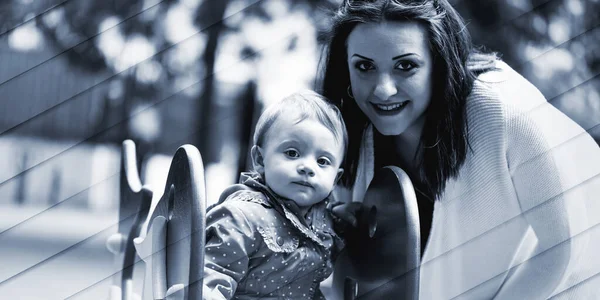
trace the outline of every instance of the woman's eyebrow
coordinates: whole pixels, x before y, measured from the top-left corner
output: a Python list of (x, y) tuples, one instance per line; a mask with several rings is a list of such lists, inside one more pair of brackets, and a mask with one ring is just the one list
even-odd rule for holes
[(404, 57), (412, 55), (414, 55), (418, 56), (418, 54), (414, 53), (407, 53), (405, 54), (399, 55), (392, 58), (392, 60), (394, 60)]
[[(405, 54), (399, 55), (392, 58), (392, 60), (397, 60), (397, 59), (412, 55), (419, 56), (418, 54), (414, 53), (407, 53)], [(365, 60), (372, 61), (373, 61), (373, 59), (363, 56), (359, 54), (353, 54), (352, 57), (357, 56), (355, 57), (359, 57)]]
[(352, 57), (356, 56), (361, 58), (365, 60), (372, 61), (373, 61), (373, 60), (367, 57), (357, 54), (353, 54)]

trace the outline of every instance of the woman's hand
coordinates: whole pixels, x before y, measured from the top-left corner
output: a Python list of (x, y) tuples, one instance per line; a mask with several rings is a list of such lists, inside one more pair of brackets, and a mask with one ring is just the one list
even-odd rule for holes
[(357, 213), (364, 209), (364, 205), (360, 202), (351, 202), (349, 203), (344, 203), (334, 204), (331, 209), (333, 216), (338, 219), (336, 222), (344, 222), (348, 225), (352, 225), (352, 227), (358, 227)]
[(364, 231), (367, 231), (370, 238), (375, 234), (377, 224), (376, 223), (376, 206), (368, 207), (360, 202), (350, 202), (348, 203), (340, 203), (334, 204), (329, 208), (334, 218), (334, 228), (339, 235), (349, 242), (359, 235)]

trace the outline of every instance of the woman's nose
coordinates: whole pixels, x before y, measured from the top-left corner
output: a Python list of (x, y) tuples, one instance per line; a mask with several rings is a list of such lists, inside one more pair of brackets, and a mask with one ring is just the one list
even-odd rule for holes
[(308, 165), (309, 164), (304, 163), (300, 163), (297, 168), (297, 170), (299, 174), (311, 176), (311, 177), (315, 175), (313, 168)]
[(378, 98), (383, 101), (388, 99), (397, 93), (396, 85), (392, 77), (388, 73), (380, 75), (374, 90), (373, 94)]

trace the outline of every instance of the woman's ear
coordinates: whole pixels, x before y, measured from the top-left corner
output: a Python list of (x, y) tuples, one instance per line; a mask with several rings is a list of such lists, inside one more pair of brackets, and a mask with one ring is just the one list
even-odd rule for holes
[(264, 174), (264, 161), (262, 153), (262, 149), (259, 146), (255, 145), (251, 148), (251, 157), (254, 170), (260, 174)]
[(337, 176), (336, 174), (335, 184), (337, 184), (341, 178), (343, 174), (344, 171), (343, 168), (339, 168), (338, 171)]

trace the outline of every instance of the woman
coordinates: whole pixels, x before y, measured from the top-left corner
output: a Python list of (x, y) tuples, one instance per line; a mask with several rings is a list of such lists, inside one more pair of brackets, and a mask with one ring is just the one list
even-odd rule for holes
[[(420, 299), (545, 299), (555, 295), (588, 300), (594, 293), (594, 284), (586, 279), (600, 272), (600, 266), (589, 258), (599, 251), (591, 245), (600, 216), (596, 199), (600, 193), (600, 150), (591, 137), (579, 126), (552, 106), (537, 89), (493, 54), (480, 53), (473, 49), (469, 35), (461, 18), (446, 0), (429, 1), (389, 0), (366, 1), (348, 0), (336, 11), (326, 54), (322, 93), (341, 108), (350, 138), (343, 183), (338, 196), (360, 202), (376, 168), (388, 165), (400, 166), (410, 177), (417, 193), (423, 250), (420, 272)], [(346, 211), (353, 211), (355, 205), (344, 205)]]

